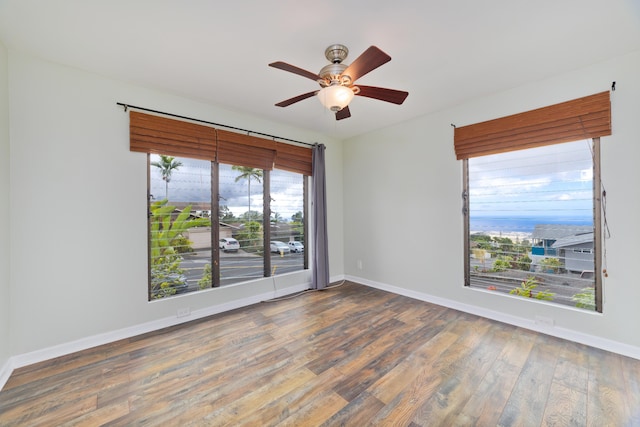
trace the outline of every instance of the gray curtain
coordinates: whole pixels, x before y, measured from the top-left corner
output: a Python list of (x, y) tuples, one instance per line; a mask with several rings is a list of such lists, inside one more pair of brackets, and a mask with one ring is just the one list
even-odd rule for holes
[(327, 235), (326, 204), (325, 156), (325, 144), (315, 144), (312, 149), (312, 194), (311, 194), (313, 218), (313, 230), (312, 289), (323, 289), (327, 287), (330, 281), (329, 276), (328, 242)]

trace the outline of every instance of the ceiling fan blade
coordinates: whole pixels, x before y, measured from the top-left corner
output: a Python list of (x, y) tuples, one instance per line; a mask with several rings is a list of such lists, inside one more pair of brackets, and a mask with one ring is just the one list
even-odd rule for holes
[(319, 75), (292, 65), (280, 61), (268, 64), (269, 66), (286, 71), (308, 78), (315, 81), (323, 80)]
[(317, 91), (318, 90), (314, 91), (303, 94), (297, 96), (280, 102), (274, 105), (281, 107), (285, 107), (316, 95), (319, 92)]
[(391, 89), (370, 86), (366, 86), (358, 85), (360, 92), (355, 95), (357, 95), (371, 98), (388, 102), (393, 103), (398, 105), (402, 104), (408, 95), (408, 92)]
[(350, 76), (353, 83), (359, 78), (373, 70), (390, 61), (391, 57), (375, 46), (371, 46), (366, 50), (348, 66), (346, 70), (341, 74)]
[(351, 114), (348, 106), (346, 106), (340, 110), (336, 112), (336, 120), (340, 120), (345, 119), (351, 117)]

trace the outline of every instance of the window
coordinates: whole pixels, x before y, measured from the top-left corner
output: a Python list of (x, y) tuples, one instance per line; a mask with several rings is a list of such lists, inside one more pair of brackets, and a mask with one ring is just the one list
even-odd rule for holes
[(457, 158), (463, 161), (465, 248), (465, 286), (512, 294), (520, 297), (544, 300), (602, 312), (601, 259), (602, 249), (600, 161), (600, 137), (612, 134), (609, 92), (603, 92), (535, 110), (454, 129), (454, 146)]
[[(305, 177), (297, 173), (279, 170), (268, 171), (247, 167), (222, 164), (218, 165), (202, 160), (151, 154), (149, 158), (150, 199), (149, 204), (150, 280), (150, 299), (154, 299), (296, 271), (307, 268), (304, 246), (305, 238), (305, 206), (306, 194)], [(212, 203), (212, 176), (217, 168), (219, 175), (218, 183), (219, 205)], [(287, 252), (270, 251), (273, 240), (281, 242)], [(264, 222), (265, 193), (269, 199), (270, 218)], [(217, 252), (211, 242), (217, 242)]]
[(599, 208), (594, 194), (594, 168), (599, 161), (591, 141), (586, 140), (477, 157), (467, 159), (467, 178), (468, 238), (467, 286), (555, 302), (559, 304), (595, 309), (595, 288), (600, 285), (593, 274), (585, 274), (595, 271), (600, 242), (596, 234), (594, 212)]
[[(307, 254), (304, 248), (306, 235), (307, 177), (311, 175), (311, 149), (167, 118), (130, 112), (131, 151), (146, 152), (148, 161), (149, 272), (149, 300), (281, 274), (308, 268)], [(281, 242), (282, 250), (270, 251), (273, 241)]]

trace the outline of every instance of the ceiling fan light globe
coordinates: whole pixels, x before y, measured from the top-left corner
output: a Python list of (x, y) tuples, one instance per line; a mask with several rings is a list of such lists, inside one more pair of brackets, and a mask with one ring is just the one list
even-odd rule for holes
[(354, 97), (354, 93), (350, 88), (339, 85), (332, 85), (334, 86), (323, 87), (318, 93), (318, 98), (323, 106), (328, 109), (335, 112), (339, 111), (348, 105)]

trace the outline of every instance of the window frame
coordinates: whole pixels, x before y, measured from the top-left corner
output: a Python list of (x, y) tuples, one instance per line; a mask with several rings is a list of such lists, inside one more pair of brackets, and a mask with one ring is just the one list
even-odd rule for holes
[[(599, 313), (603, 313), (603, 294), (602, 265), (603, 243), (602, 212), (602, 196), (600, 142), (600, 137), (591, 138), (592, 143), (593, 193), (593, 208), (594, 240), (593, 244), (594, 268), (594, 283), (595, 311)], [(464, 241), (464, 286), (471, 289), (471, 268), (470, 225), (470, 193), (469, 170), (469, 158), (462, 159), (463, 187), (462, 195), (463, 203), (463, 219)], [(555, 303), (558, 307), (563, 307), (563, 304)], [(525, 151), (529, 147), (525, 147), (520, 149)]]
[[(219, 219), (220, 201), (220, 163), (211, 160), (211, 227), (211, 263), (212, 273), (211, 288), (221, 288), (220, 269), (220, 251), (218, 243), (220, 236), (220, 223)], [(262, 236), (263, 242), (263, 274), (261, 278), (272, 277), (272, 256), (269, 247), (271, 236), (270, 218), (271, 214), (271, 170), (262, 169), (263, 175), (262, 183), (263, 191), (263, 204), (262, 208), (263, 218)], [(147, 271), (148, 275), (147, 286), (148, 302), (166, 298), (153, 298), (152, 279), (151, 228), (152, 219), (151, 208), (152, 201), (151, 188), (151, 153), (147, 153), (147, 160), (146, 164), (147, 172)], [(303, 231), (305, 242), (309, 242), (309, 188), (308, 181), (310, 177), (301, 172), (277, 168), (280, 170), (301, 175), (302, 179), (303, 201)], [(302, 254), (302, 270), (309, 270), (309, 250), (305, 250)], [(257, 279), (251, 278), (247, 280), (233, 283), (238, 284), (246, 283)], [(183, 155), (176, 158), (184, 158), (197, 159)]]

